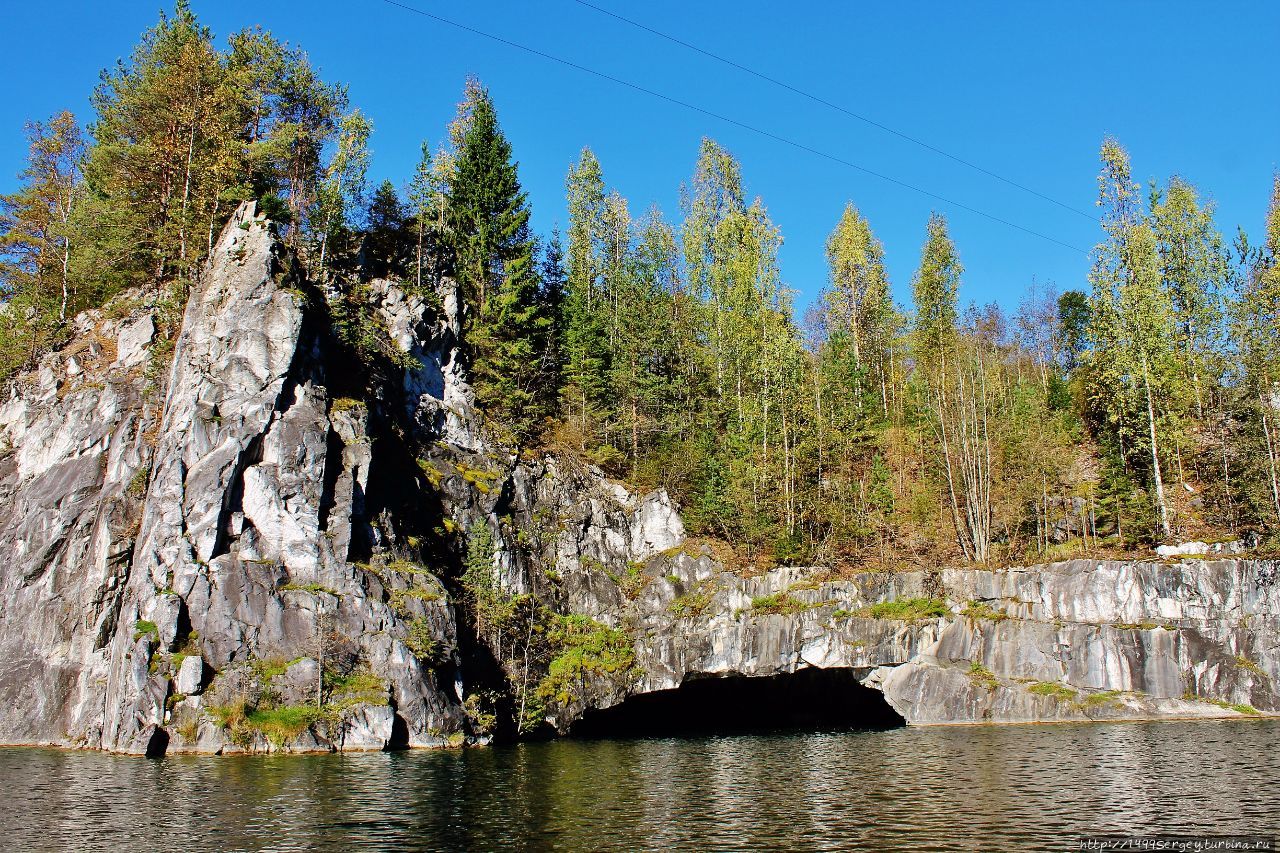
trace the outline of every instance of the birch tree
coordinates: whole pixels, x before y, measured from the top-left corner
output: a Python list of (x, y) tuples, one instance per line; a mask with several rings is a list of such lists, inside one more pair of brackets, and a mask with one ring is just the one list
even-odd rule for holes
[(921, 262), (912, 284), (915, 310), (914, 350), (918, 369), (922, 372), (935, 434), (942, 455), (941, 464), (947, 502), (960, 549), (968, 560), (985, 563), (990, 557), (992, 460), (990, 428), (990, 390), (988, 386), (988, 354), (982, 349), (965, 346), (957, 330), (958, 311), (957, 302), (962, 267), (943, 216), (934, 213), (929, 220)]
[(1164, 446), (1177, 427), (1176, 415), (1185, 386), (1179, 382), (1178, 332), (1171, 292), (1164, 287), (1156, 235), (1132, 177), (1128, 153), (1115, 141), (1108, 138), (1102, 145), (1099, 205), (1106, 239), (1096, 247), (1090, 278), (1094, 290), (1092, 318), (1092, 401), (1121, 444), (1121, 456), (1135, 463), (1146, 461), (1158, 537), (1166, 538), (1173, 532), (1165, 489)]

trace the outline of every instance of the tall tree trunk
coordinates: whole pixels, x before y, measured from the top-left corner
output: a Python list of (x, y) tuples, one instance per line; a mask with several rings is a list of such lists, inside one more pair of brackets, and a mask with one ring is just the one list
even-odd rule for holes
[(1276, 513), (1277, 523), (1280, 524), (1280, 477), (1278, 477), (1278, 467), (1277, 456), (1280, 452), (1280, 448), (1277, 448), (1277, 439), (1273, 437), (1266, 411), (1268, 403), (1260, 394), (1259, 400), (1262, 407), (1262, 424), (1268, 457), (1270, 481), (1274, 509)]
[(1170, 528), (1165, 497), (1163, 479), (1160, 465), (1154, 407), (1150, 384), (1148, 363), (1144, 353), (1143, 360), (1143, 374), (1150, 440), (1158, 523), (1161, 537), (1166, 538), (1170, 536)]
[[(198, 116), (193, 114), (188, 136), (187, 156), (185, 166), (184, 184), (181, 209), (181, 219), (179, 225), (179, 259), (185, 263), (186, 259), (187, 225), (187, 215), (189, 207), (191, 188), (192, 167), (194, 154), (194, 141)], [(197, 90), (197, 99), (200, 94)]]

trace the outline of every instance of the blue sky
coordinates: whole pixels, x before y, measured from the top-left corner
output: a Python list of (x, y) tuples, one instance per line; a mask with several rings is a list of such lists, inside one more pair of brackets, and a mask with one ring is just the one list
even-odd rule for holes
[[(983, 3), (793, 3), (592, 1), (818, 95), (1086, 211), (1093, 211), (1099, 142), (1110, 133), (1129, 148), (1140, 180), (1180, 173), (1217, 202), (1219, 226), (1233, 235), (1237, 224), (1258, 235), (1280, 153), (1280, 76), (1274, 60), (1280, 37), (1280, 4), (1267, 2)], [(859, 206), (884, 244), (897, 298), (906, 301), (930, 209), (947, 214), (966, 269), (961, 299), (1015, 306), (1033, 276), (1063, 289), (1086, 286), (1087, 256), (694, 112), (428, 20), (377, 0), (245, 3), (191, 1), (196, 12), (218, 37), (255, 23), (306, 49), (327, 79), (348, 82), (352, 98), (374, 121), (372, 177), (404, 183), (423, 137), (438, 143), (468, 72), (489, 85), (533, 203), (535, 228), (544, 233), (564, 219), (563, 178), (582, 145), (594, 148), (610, 181), (639, 213), (654, 203), (676, 221), (680, 184), (690, 177), (700, 137), (713, 136), (741, 159), (750, 194), (761, 196), (783, 234), (782, 271), (803, 306), (822, 288), (826, 277), (823, 244), (847, 199)], [(1087, 249), (1097, 241), (1097, 224), (880, 131), (566, 0), (453, 3), (404, 2), (693, 103)], [(162, 6), (156, 0), (100, 2), (9, 3), (0, 78), (10, 82), (0, 106), (0, 191), (13, 188), (24, 152), (21, 124), (67, 107), (89, 120), (88, 96), (100, 71), (126, 54)]]

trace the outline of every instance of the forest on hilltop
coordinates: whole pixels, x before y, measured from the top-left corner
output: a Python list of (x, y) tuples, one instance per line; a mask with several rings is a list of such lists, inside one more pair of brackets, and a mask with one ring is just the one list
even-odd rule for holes
[(830, 279), (817, 306), (797, 319), (777, 263), (781, 235), (761, 200), (749, 197), (739, 162), (722, 145), (704, 139), (676, 222), (655, 209), (636, 214), (610, 186), (589, 148), (567, 169), (565, 233), (534, 236), (514, 156), (487, 90), (468, 80), (454, 120), (403, 183), (368, 186), (371, 122), (295, 48), (257, 27), (239, 31), (222, 47), (181, 1), (96, 88), (87, 129), (68, 111), (27, 126), (31, 153), (18, 190), (0, 199), (0, 374), (6, 382), (73, 337), (73, 316), (128, 291), (154, 304), (172, 339), (181, 305), (222, 227), (240, 200), (256, 199), (303, 261), (354, 356), (373, 357), (390, 345), (367, 300), (367, 281), (386, 277), (430, 301), (446, 279), (460, 288), (466, 365), (492, 438), (524, 453), (570, 453), (639, 488), (665, 487), (678, 499), (690, 530), (718, 541), (741, 564), (805, 563), (841, 567), (1023, 562), (1130, 549), (1176, 538), (1229, 539), (1250, 531), (1274, 538), (1280, 528), (1280, 178), (1275, 178), (1261, 240), (1220, 234), (1207, 196), (1180, 175), (1142, 188), (1120, 143), (1103, 141), (1097, 192), (1101, 229), (1088, 282), (1062, 293), (1033, 284), (1015, 314), (962, 300), (963, 265), (942, 214), (929, 218), (907, 308), (894, 303), (879, 240), (854, 203), (838, 214), (827, 244)]

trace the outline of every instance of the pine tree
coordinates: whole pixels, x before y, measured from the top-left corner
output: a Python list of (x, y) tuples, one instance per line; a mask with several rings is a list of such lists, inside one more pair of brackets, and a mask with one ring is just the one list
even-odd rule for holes
[(287, 228), (290, 241), (296, 244), (309, 222), (324, 173), (322, 153), (325, 145), (337, 134), (339, 122), (348, 105), (346, 88), (322, 82), (305, 53), (275, 39), (270, 33), (255, 27), (231, 35), (226, 60), (229, 84), (240, 99), (249, 172), (245, 180), (247, 192), (259, 200), (267, 214)]
[(90, 193), (79, 211), (77, 229), (99, 235), (82, 255), (81, 275), (104, 291), (124, 284), (143, 284), (190, 273), (204, 256), (227, 208), (220, 204), (221, 193), (241, 184), (244, 171), (241, 101), (214, 46), (210, 30), (199, 24), (185, 0), (179, 0), (172, 17), (162, 16), (159, 24), (147, 32), (129, 59), (104, 76), (92, 99), (97, 116), (91, 129), (94, 141), (85, 170)]

